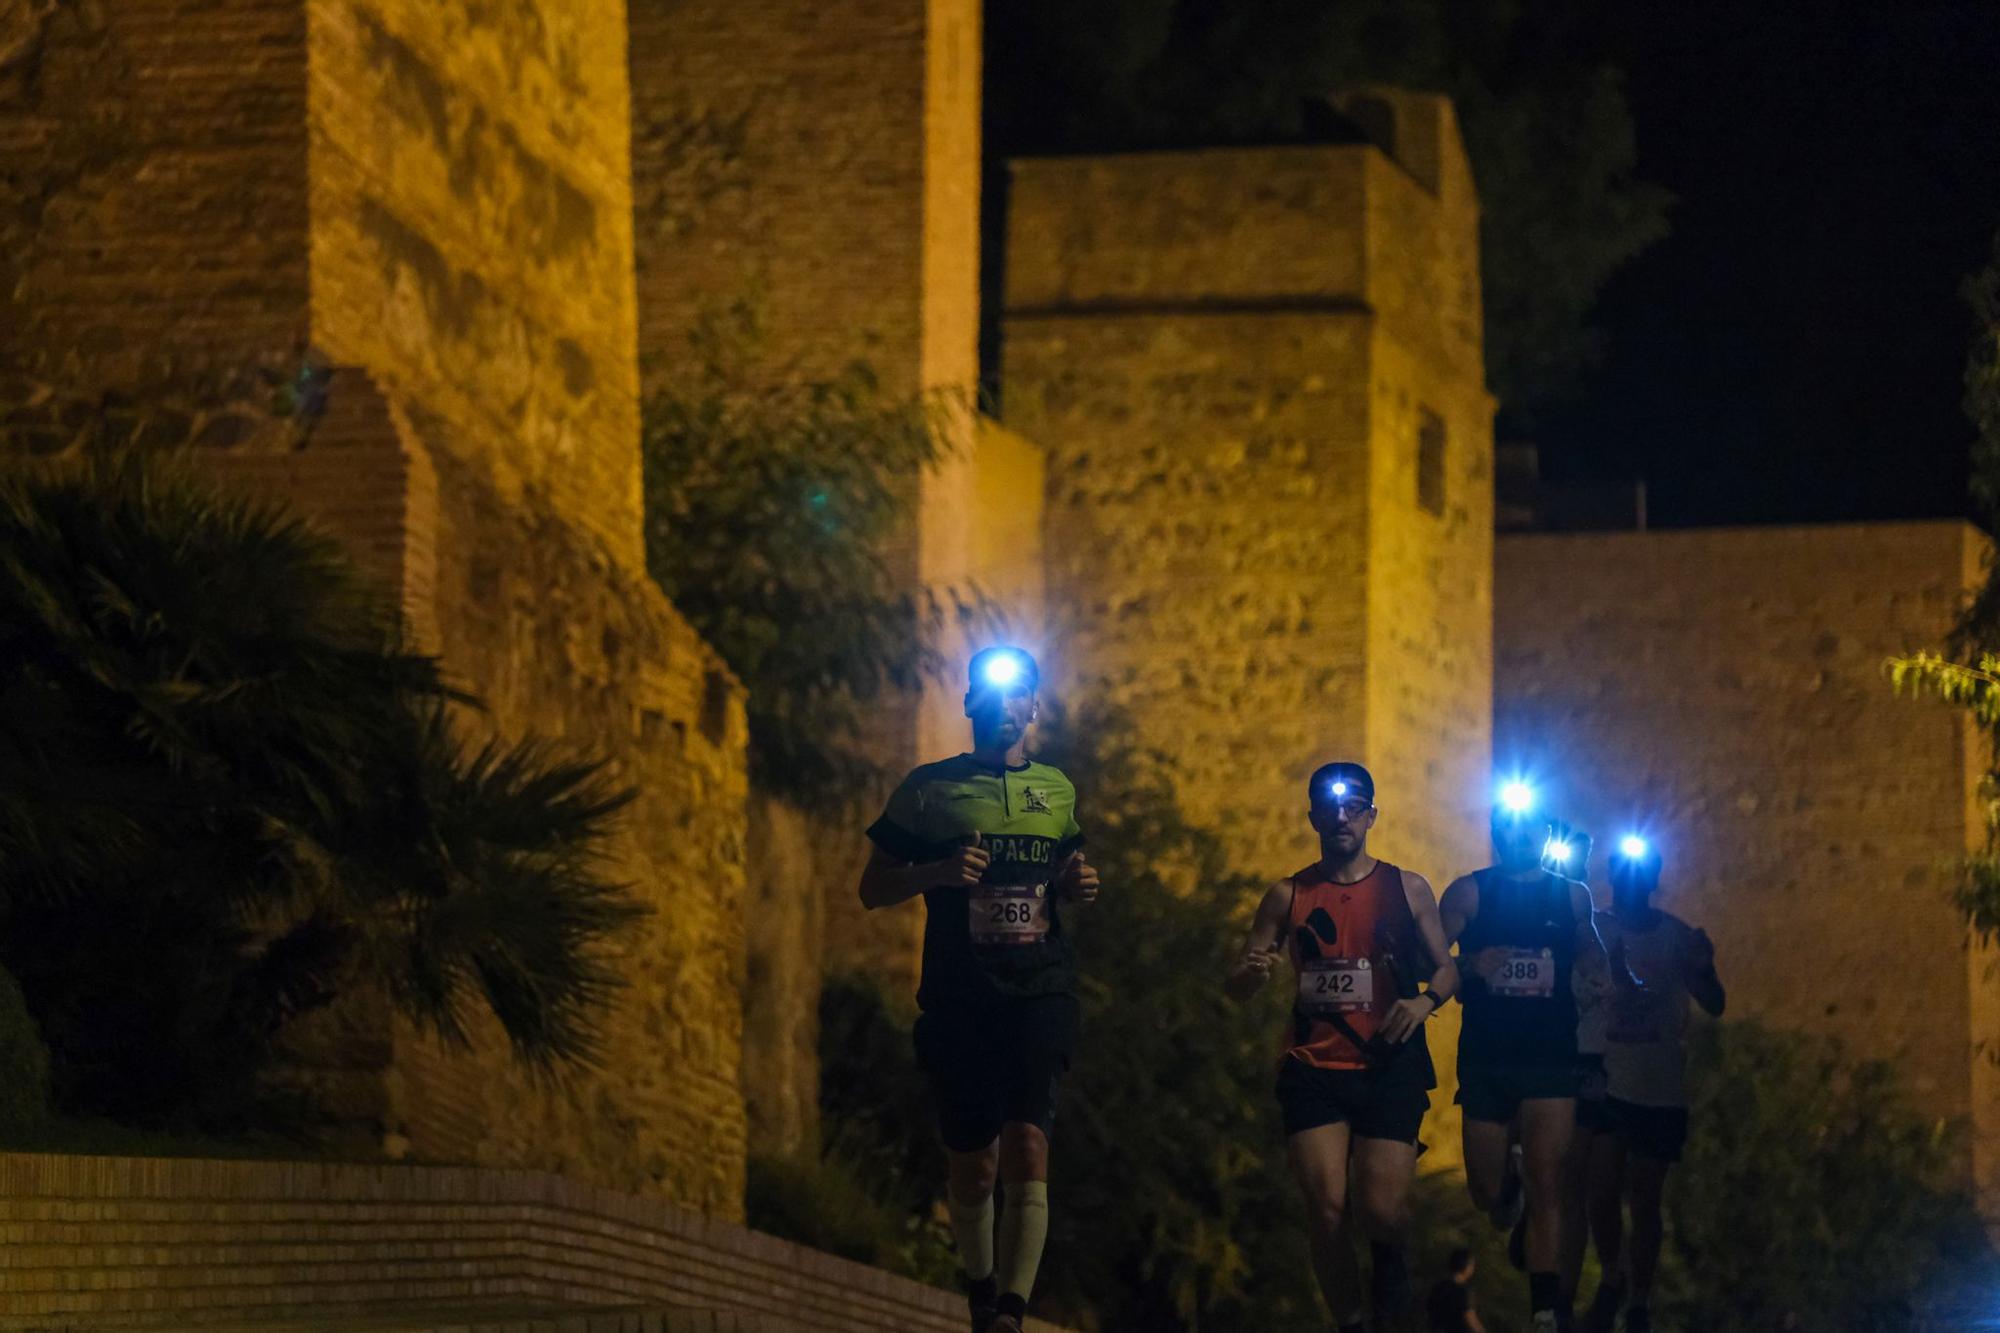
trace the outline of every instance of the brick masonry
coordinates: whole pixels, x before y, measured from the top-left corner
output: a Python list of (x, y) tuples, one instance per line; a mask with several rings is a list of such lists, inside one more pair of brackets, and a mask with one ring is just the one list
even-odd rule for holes
[[(214, 1327), (226, 1323), (312, 1319), (316, 1328), (346, 1317), (450, 1306), (463, 1327), (484, 1307), (653, 1305), (714, 1312), (708, 1322), (681, 1320), (688, 1330), (745, 1327), (772, 1333), (864, 1333), (909, 1329), (954, 1333), (965, 1324), (963, 1298), (649, 1198), (613, 1193), (547, 1174), (523, 1171), (0, 1154), (0, 1330)], [(1032, 1321), (1036, 1333), (1061, 1331)]]
[(1662, 905), (1710, 931), (1730, 994), (1730, 1015), (1839, 1036), (1859, 1053), (1893, 1060), (1924, 1111), (1972, 1123), (1971, 1177), (1992, 1204), (2000, 1146), (1990, 1053), (1997, 1036), (1990, 957), (1965, 948), (1965, 929), (1944, 896), (1949, 864), (1984, 836), (1975, 797), (1981, 750), (1958, 712), (1892, 695), (1884, 660), (1941, 642), (1966, 592), (1981, 576), (1986, 540), (1963, 522), (1928, 522), (1602, 535), (1504, 537), (1498, 544), (1495, 753), (1545, 776), (1560, 807), (1597, 835), (1599, 896), (1609, 839), (1637, 826), (1661, 840), (1666, 865)]

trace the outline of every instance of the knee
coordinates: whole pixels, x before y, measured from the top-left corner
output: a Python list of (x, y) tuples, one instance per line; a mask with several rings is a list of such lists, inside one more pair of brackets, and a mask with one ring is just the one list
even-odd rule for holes
[(1627, 1201), (1635, 1220), (1642, 1218), (1657, 1218), (1662, 1210), (1663, 1192), (1659, 1182), (1639, 1177), (1628, 1184)]
[(1011, 1122), (1003, 1126), (999, 1143), (999, 1154), (1009, 1181), (1046, 1180), (1048, 1172), (1048, 1139), (1040, 1128), (1031, 1124)]
[(998, 1177), (1000, 1151), (997, 1143), (983, 1150), (967, 1153), (952, 1153), (950, 1161), (950, 1193), (955, 1202), (966, 1205), (976, 1204), (993, 1193)]
[(1365, 1189), (1354, 1203), (1358, 1219), (1370, 1235), (1379, 1238), (1401, 1232), (1410, 1220), (1407, 1196), (1394, 1188)]
[(1314, 1231), (1321, 1236), (1331, 1236), (1337, 1234), (1346, 1223), (1346, 1210), (1345, 1201), (1337, 1195), (1313, 1192), (1308, 1194), (1306, 1201), (1309, 1222)]
[(1560, 1200), (1564, 1191), (1565, 1176), (1562, 1162), (1558, 1159), (1525, 1163), (1524, 1168), (1524, 1182), (1532, 1195), (1553, 1204)]

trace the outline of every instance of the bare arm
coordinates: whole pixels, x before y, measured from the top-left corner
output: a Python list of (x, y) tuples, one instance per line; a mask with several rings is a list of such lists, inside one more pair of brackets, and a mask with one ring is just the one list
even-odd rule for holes
[(1238, 1002), (1248, 1001), (1263, 986), (1282, 954), (1283, 932), (1293, 890), (1292, 881), (1285, 879), (1272, 884), (1260, 902), (1248, 933), (1243, 953), (1225, 979), (1224, 992)]
[(1456, 944), (1471, 921), (1477, 917), (1479, 902), (1478, 882), (1473, 876), (1467, 875), (1454, 880), (1447, 888), (1437, 906), (1442, 930), (1448, 946)]
[(904, 863), (891, 856), (878, 845), (874, 847), (859, 880), (858, 892), (862, 905), (871, 910), (895, 906), (935, 887), (976, 886), (990, 860), (990, 853), (976, 842), (955, 849), (951, 855), (941, 860), (921, 863)]
[[(1479, 907), (1479, 884), (1476, 876), (1466, 875), (1456, 880), (1448, 887), (1439, 904), (1439, 913), (1443, 932), (1447, 941), (1456, 945), (1471, 921), (1477, 918)], [(1505, 949), (1490, 947), (1468, 956), (1461, 950), (1457, 960), (1461, 994), (1468, 977), (1484, 982), (1489, 979), (1504, 958)]]
[(1402, 878), (1407, 902), (1417, 925), (1419, 936), (1434, 965), (1426, 993), (1398, 1001), (1384, 1020), (1382, 1031), (1384, 1038), (1395, 1043), (1406, 1040), (1457, 991), (1459, 980), (1457, 966), (1451, 955), (1434, 890), (1424, 876), (1404, 871)]
[(1713, 944), (1704, 930), (1693, 929), (1687, 939), (1686, 947), (1688, 951), (1685, 968), (1686, 984), (1689, 994), (1704, 1011), (1715, 1017), (1722, 1017), (1726, 1004), (1726, 993), (1715, 968)]

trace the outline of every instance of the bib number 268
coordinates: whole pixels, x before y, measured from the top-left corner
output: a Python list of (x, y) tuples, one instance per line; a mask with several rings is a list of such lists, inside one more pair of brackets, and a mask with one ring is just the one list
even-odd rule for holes
[(987, 945), (1034, 943), (1046, 938), (1049, 927), (1046, 885), (983, 886), (968, 896), (969, 930), (974, 943)]

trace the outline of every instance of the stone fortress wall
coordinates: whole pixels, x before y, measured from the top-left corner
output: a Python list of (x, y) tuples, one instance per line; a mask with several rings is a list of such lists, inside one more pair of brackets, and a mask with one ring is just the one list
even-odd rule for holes
[(626, 942), (629, 985), (616, 1003), (605, 1065), (559, 1090), (537, 1086), (486, 1032), (469, 1053), (444, 1050), (360, 1005), (329, 1020), (341, 1109), (392, 1144), (435, 1158), (558, 1169), (593, 1184), (659, 1195), (726, 1218), (741, 1216), (746, 1130), (739, 1087), (746, 789), (742, 689), (644, 575), (638, 514), (637, 355), (623, 6), (538, 0), (431, 5), (378, 0), (131, 0), (114, 6), (55, 6), (39, 23), (33, 77), (13, 81), (0, 104), (0, 171), (46, 194), (34, 243), (8, 256), (19, 277), (0, 316), (0, 350), (73, 349), (115, 380), (165, 356), (223, 365), (322, 361), (334, 367), (325, 411), (301, 449), (273, 452), (257, 440), (197, 452), (217, 475), (290, 501), (349, 543), (365, 566), (397, 588), (419, 636), (489, 708), (464, 720), (469, 734), (536, 735), (610, 759), (618, 778), (639, 788), (610, 867), (655, 911)]
[[(892, 392), (969, 394), (977, 369), (980, 14), (977, 0), (848, 0), (756, 6), (692, 0), (133, 0), (52, 10), (32, 77), (0, 70), (0, 175), (37, 184), (41, 226), (7, 255), (0, 353), (66, 346), (130, 371), (160, 346), (249, 361), (319, 354), (336, 367), (327, 410), (300, 451), (216, 447), (204, 456), (219, 475), (295, 502), (352, 545), (510, 737), (531, 730), (609, 754), (641, 792), (618, 862), (657, 912), (635, 943), (606, 1069), (561, 1095), (524, 1087), (492, 1047), (454, 1055), (362, 1011), (345, 1015), (343, 1105), (425, 1156), (531, 1166), (739, 1217), (745, 1156), (813, 1145), (817, 990), (823, 969), (862, 967), (900, 986), (913, 975), (922, 909), (862, 915), (851, 893), (862, 844), (747, 790), (741, 689), (643, 574), (636, 447), (641, 386), (670, 377), (702, 317), (743, 301), (765, 326), (755, 376), (822, 376), (861, 356)], [(1593, 825), (1643, 806), (1679, 821), (1719, 821), (1735, 854), (1671, 863), (1719, 945), (1742, 1011), (1802, 1027), (1860, 1027), (1886, 1051), (1916, 1045), (1922, 1093), (1979, 1121), (1973, 1167), (1993, 1183), (1990, 1068), (1969, 1050), (1995, 1023), (1993, 990), (1926, 869), (1968, 845), (1977, 757), (1955, 725), (1882, 696), (1876, 659), (1936, 637), (1978, 558), (1960, 527), (1505, 539), (1494, 571), (1491, 414), (1481, 358), (1476, 195), (1449, 107), (1438, 98), (1371, 88), (1344, 97), (1356, 142), (1016, 163), (1009, 201), (1001, 424), (966, 411), (895, 555), (913, 586), (979, 586), (1000, 598), (1059, 693), (1121, 707), (1179, 762), (1188, 809), (1225, 832), (1245, 868), (1277, 876), (1313, 855), (1299, 788), (1313, 765), (1340, 754), (1368, 762), (1382, 783), (1381, 853), (1443, 882), (1480, 861), (1493, 758), (1538, 746)], [(896, 768), (959, 748), (956, 689), (886, 708), (879, 753)], [(1845, 1000), (1753, 972), (1756, 958), (1806, 942), (1858, 980)], [(1895, 953), (1868, 958), (1865, 877), (1894, 861)], [(1888, 783), (1886, 821), (1851, 797), (1860, 779)], [(1449, 1161), (1457, 1135), (1445, 1113), (1425, 1136)], [(1914, 981), (1893, 957), (1953, 958)]]

